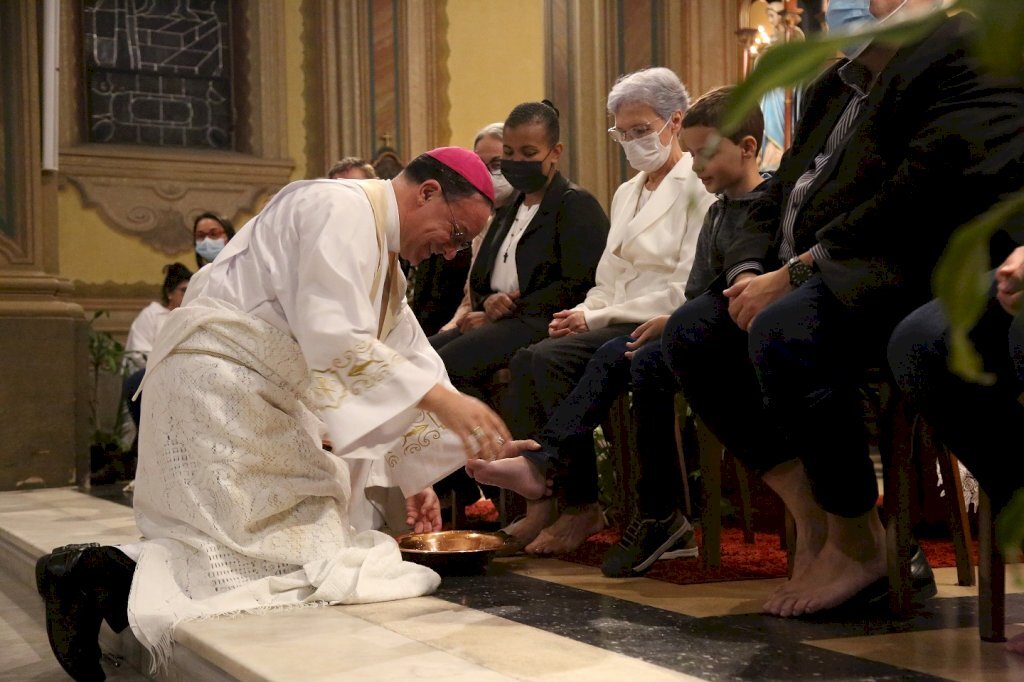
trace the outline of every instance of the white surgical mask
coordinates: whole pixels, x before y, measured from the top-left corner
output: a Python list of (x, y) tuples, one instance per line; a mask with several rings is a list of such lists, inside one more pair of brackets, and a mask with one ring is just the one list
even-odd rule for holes
[[(869, 10), (869, 0), (830, 0), (826, 15), (826, 19), (830, 32), (849, 32), (854, 31), (858, 28), (875, 21), (874, 17)], [(853, 59), (860, 55), (869, 43), (864, 41), (844, 46), (841, 50), (846, 57)]]
[(630, 166), (639, 171), (652, 172), (657, 170), (663, 166), (669, 157), (671, 149), (670, 144), (663, 144), (660, 139), (660, 135), (668, 125), (668, 120), (658, 133), (651, 133), (640, 138), (621, 142), (625, 155)]
[(503, 205), (507, 199), (511, 197), (515, 190), (502, 173), (496, 173), (491, 175), (492, 183), (495, 195), (495, 205)]
[(209, 262), (213, 261), (225, 246), (226, 240), (221, 239), (217, 240), (208, 237), (196, 242), (196, 251), (200, 257)]
[(861, 24), (875, 21), (869, 9), (869, 0), (831, 0), (825, 15), (830, 31), (850, 30)]

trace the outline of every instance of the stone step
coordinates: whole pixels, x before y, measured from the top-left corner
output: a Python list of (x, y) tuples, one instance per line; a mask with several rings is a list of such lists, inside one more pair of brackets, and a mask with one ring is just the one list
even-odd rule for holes
[[(329, 682), (345, 680), (392, 682), (398, 678), (451, 682), (510, 682), (527, 678), (546, 679), (546, 675), (523, 677), (505, 655), (494, 656), (496, 643), (502, 641), (520, 653), (537, 650), (539, 636), (545, 648), (587, 671), (583, 679), (613, 679), (599, 673), (604, 665), (602, 657), (613, 656), (626, 668), (625, 679), (661, 680), (686, 678), (631, 659), (609, 653), (433, 597), (423, 597), (391, 602), (334, 607), (292, 609), (219, 617), (183, 623), (175, 629), (175, 645), (170, 665), (156, 679), (177, 682), (237, 680), (272, 682)], [(85, 542), (124, 544), (139, 540), (131, 509), (66, 488), (0, 493), (0, 569), (34, 591), (34, 565), (38, 557), (60, 545)], [(123, 658), (126, 666), (143, 672), (149, 669), (148, 657), (128, 630), (117, 636), (105, 626), (100, 640), (103, 651)], [(124, 669), (112, 676), (111, 682), (123, 677)]]
[[(74, 543), (95, 542), (108, 545), (136, 542), (139, 538), (132, 510), (122, 505), (85, 495), (72, 488), (51, 489), (0, 493), (0, 570), (35, 593), (34, 567), (38, 558), (58, 546)], [(188, 647), (176, 647), (171, 666), (158, 678), (162, 680), (209, 680), (213, 682), (237, 679), (197, 655)], [(104, 624), (100, 637), (101, 649), (115, 660), (143, 674), (149, 669), (149, 657), (128, 629), (117, 635)], [(41, 626), (44, 620), (41, 604), (37, 614)]]

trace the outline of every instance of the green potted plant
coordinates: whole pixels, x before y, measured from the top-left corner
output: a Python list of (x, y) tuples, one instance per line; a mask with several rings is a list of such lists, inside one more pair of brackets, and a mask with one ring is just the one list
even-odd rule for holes
[(123, 422), (124, 412), (121, 408), (120, 401), (124, 362), (124, 346), (108, 332), (97, 330), (95, 323), (98, 318), (107, 315), (107, 311), (97, 311), (90, 320), (88, 339), (88, 348), (90, 367), (89, 417), (91, 430), (90, 455), (91, 478), (93, 483), (112, 482), (125, 475), (123, 464), (123, 445), (119, 436)]

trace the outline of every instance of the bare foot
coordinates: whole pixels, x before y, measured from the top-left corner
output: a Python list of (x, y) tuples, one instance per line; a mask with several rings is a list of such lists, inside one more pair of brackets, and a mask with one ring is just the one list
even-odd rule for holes
[(1007, 650), (1018, 655), (1024, 655), (1024, 632), (1011, 638), (1006, 644)]
[(815, 502), (810, 483), (802, 464), (799, 460), (790, 460), (766, 472), (763, 479), (783, 500), (792, 516), (795, 528), (795, 546), (789, 580), (778, 587), (769, 598), (769, 602), (790, 589), (793, 579), (801, 578), (806, 572), (823, 548), (827, 535), (827, 516), (823, 509)]
[(523, 549), (537, 537), (541, 530), (553, 522), (556, 512), (555, 502), (553, 498), (545, 498), (535, 501), (527, 501), (526, 515), (522, 518), (501, 530), (508, 536), (505, 548), (498, 553), (505, 555), (515, 554)]
[(551, 494), (551, 483), (541, 471), (528, 460), (520, 455), (506, 459), (500, 459), (488, 462), (480, 459), (469, 459), (466, 464), (466, 472), (479, 483), (496, 486), (516, 492), (528, 500), (535, 500)]
[(526, 546), (527, 553), (546, 555), (559, 554), (569, 552), (577, 548), (590, 536), (603, 530), (605, 526), (604, 519), (599, 506), (595, 503), (579, 507), (566, 508), (554, 523), (541, 531), (535, 540)]
[(782, 617), (800, 616), (839, 606), (869, 585), (887, 574), (885, 550), (885, 536), (875, 511), (871, 510), (868, 515), (853, 520), (829, 515), (829, 536), (822, 550), (803, 571), (799, 577), (795, 577), (772, 594), (763, 607), (763, 611)]

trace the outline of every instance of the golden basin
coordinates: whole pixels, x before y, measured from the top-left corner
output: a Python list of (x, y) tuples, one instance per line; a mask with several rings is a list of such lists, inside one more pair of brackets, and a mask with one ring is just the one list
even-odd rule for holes
[(443, 575), (452, 575), (478, 573), (483, 571), (492, 557), (504, 544), (503, 538), (495, 534), (475, 531), (460, 531), (456, 530), (424, 533), (413, 533), (400, 536), (397, 540), (404, 559), (430, 567)]

